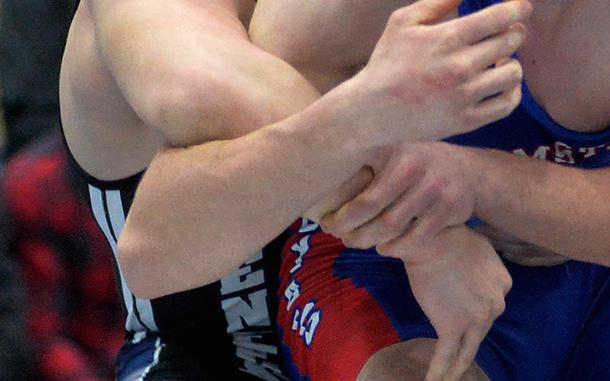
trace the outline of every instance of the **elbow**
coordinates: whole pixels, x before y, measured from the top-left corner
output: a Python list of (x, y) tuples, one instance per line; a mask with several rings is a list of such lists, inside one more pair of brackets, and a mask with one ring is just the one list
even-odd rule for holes
[(118, 242), (117, 250), (118, 266), (124, 282), (126, 282), (131, 292), (137, 297), (147, 299), (155, 299), (172, 293), (161, 274), (160, 267), (156, 264), (151, 252), (146, 249), (142, 241), (130, 234), (123, 234)]
[[(175, 247), (171, 249), (152, 238), (156, 235), (139, 235), (126, 229), (119, 239), (117, 249), (118, 265), (122, 276), (132, 294), (138, 298), (149, 299), (154, 299), (173, 294), (190, 290), (210, 284), (218, 280), (225, 275), (222, 268), (215, 270), (201, 266), (205, 271), (197, 270), (198, 266), (186, 265), (176, 256), (180, 253)], [(171, 252), (175, 255), (167, 254)]]

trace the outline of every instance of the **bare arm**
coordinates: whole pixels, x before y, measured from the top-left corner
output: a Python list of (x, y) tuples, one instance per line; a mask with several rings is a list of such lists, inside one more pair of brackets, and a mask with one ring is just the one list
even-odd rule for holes
[[(316, 114), (305, 118), (288, 120), (281, 131), (274, 126), (255, 134), (246, 134), (301, 110), (318, 98), (317, 92), (289, 65), (252, 45), (230, 4), (191, 1), (157, 2), (133, 0), (124, 2), (98, 1), (93, 5), (99, 46), (109, 67), (130, 104), (143, 120), (163, 134), (169, 146), (157, 154), (139, 188), (120, 243), (121, 264), (135, 292), (150, 298), (212, 282), (236, 267), (277, 235), (288, 224), (319, 198), (337, 176), (342, 181), (357, 169), (352, 163), (353, 148), (311, 129), (318, 129), (324, 122)], [(339, 171), (325, 163), (346, 161)], [(327, 150), (331, 143), (335, 149)]]
[(491, 225), (506, 231), (525, 241), (550, 249), (555, 252), (574, 259), (602, 264), (606, 266), (610, 265), (610, 222), (608, 218), (610, 214), (610, 169), (586, 170), (562, 166), (542, 161), (525, 158), (494, 150), (474, 150), (473, 164), (481, 173), (475, 209), (475, 213)]
[[(369, 247), (375, 245), (381, 253), (400, 250), (400, 245), (411, 240), (427, 242), (445, 227), (463, 223), (473, 214), (485, 220), (491, 227), (516, 239), (547, 249), (555, 253), (578, 260), (610, 265), (610, 223), (607, 216), (610, 212), (610, 169), (587, 170), (565, 166), (490, 149), (470, 148), (443, 143), (410, 144), (390, 159), (404, 164), (387, 167), (403, 169), (399, 172), (393, 169), (381, 173), (367, 189), (327, 217), (323, 219), (323, 225), (328, 232), (340, 237), (352, 247)], [(382, 208), (386, 204), (375, 201), (385, 194), (399, 194), (391, 208)]]
[(170, 146), (179, 147), (215, 140), (238, 137), (300, 111), (319, 97), (318, 93), (298, 72), (285, 62), (251, 44), (239, 17), (239, 11), (233, 0), (221, 0), (210, 2), (199, 0), (177, 0), (170, 3), (159, 0), (101, 0), (90, 2), (95, 23), (97, 42), (105, 62), (131, 106), (145, 123), (161, 132)]
[[(488, 24), (483, 16), (446, 25), (420, 26), (445, 14), (456, 5), (454, 0), (427, 0), (438, 5), (407, 8), (393, 17), (368, 66), (357, 76), (315, 102), (317, 95), (289, 65), (252, 45), (238, 19), (234, 1), (162, 0), (100, 0), (91, 3), (95, 17), (99, 47), (121, 90), (141, 119), (164, 136), (169, 147), (158, 152), (139, 188), (119, 244), (121, 266), (135, 294), (151, 298), (213, 282), (242, 263), (330, 190), (334, 189), (362, 167), (372, 149), (396, 141), (434, 139), (471, 130), (511, 110), (516, 100), (480, 109), (474, 99), (464, 101), (457, 90), (460, 84), (479, 74), (468, 67), (456, 72), (453, 64), (455, 51), (461, 52), (466, 45), (507, 28), (526, 13), (509, 11), (499, 24)], [(485, 44), (476, 54), (483, 54), (482, 66), (503, 50)], [(404, 58), (412, 54), (421, 58), (418, 64), (407, 69)], [(432, 81), (439, 76), (450, 80), (440, 83)], [(452, 37), (457, 33), (465, 38), (456, 42)], [(279, 113), (277, 104), (289, 105)], [(285, 118), (310, 104), (310, 108)]]

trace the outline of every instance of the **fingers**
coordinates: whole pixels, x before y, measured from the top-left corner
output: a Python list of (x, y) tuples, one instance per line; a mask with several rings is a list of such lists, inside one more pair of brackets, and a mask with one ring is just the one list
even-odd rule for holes
[(452, 215), (450, 210), (445, 209), (444, 203), (437, 203), (431, 208), (426, 209), (423, 214), (420, 214), (418, 220), (410, 233), (411, 237), (417, 239), (417, 242), (423, 243), (432, 237), (436, 237), (443, 228), (453, 225), (457, 225), (457, 221), (452, 221), (447, 218)]
[(508, 116), (519, 104), (521, 100), (521, 85), (519, 84), (512, 89), (492, 98), (485, 100), (474, 106), (464, 111), (465, 115), (464, 117), (470, 125), (483, 126)]
[(465, 61), (471, 68), (471, 73), (478, 73), (488, 68), (501, 59), (505, 57), (509, 57), (514, 54), (524, 41), (527, 34), (524, 24), (515, 24), (503, 33), (485, 40), (483, 42), (467, 47), (462, 51), (458, 53), (458, 59)]
[(463, 90), (464, 94), (470, 99), (475, 102), (480, 102), (492, 96), (509, 91), (520, 85), (523, 77), (523, 71), (519, 62), (514, 59), (509, 59), (496, 67), (485, 71), (480, 75), (464, 85)]
[(378, 175), (364, 191), (342, 207), (335, 213), (323, 218), (321, 222), (323, 229), (327, 232), (336, 236), (341, 237), (354, 230), (368, 221), (372, 220), (388, 206), (392, 203), (413, 184), (417, 182), (424, 173), (418, 162), (412, 161), (403, 161), (398, 159), (396, 160), (391, 160), (383, 171)]
[(457, 9), (462, 0), (420, 0), (409, 6), (403, 8), (398, 12), (404, 12), (405, 15), (409, 15), (408, 19), (409, 25), (422, 24), (430, 24), (438, 22), (445, 18), (451, 12)]
[(355, 230), (347, 234), (342, 238), (346, 246), (357, 248), (366, 248), (391, 241), (401, 236), (411, 228), (416, 217), (429, 207), (435, 197), (435, 192), (428, 191), (429, 187), (423, 186), (418, 186), (405, 192), (391, 205), (372, 220), (359, 227)]
[(335, 212), (348, 202), (353, 199), (359, 194), (366, 189), (366, 186), (370, 184), (374, 177), (373, 170), (366, 165), (349, 180), (343, 184), (336, 190), (320, 201), (313, 207), (304, 214), (304, 217), (314, 221), (320, 221), (321, 218), (327, 214)]
[(440, 336), (429, 366), (425, 381), (442, 381), (444, 376), (447, 372), (452, 364), (457, 353), (461, 342), (461, 336), (454, 336), (446, 337)]
[(473, 364), (480, 345), (489, 330), (490, 326), (488, 325), (484, 327), (476, 326), (471, 326), (465, 334), (461, 342), (461, 347), (452, 366), (448, 371), (443, 381), (458, 381), (470, 366)]
[(532, 6), (528, 1), (518, 0), (501, 3), (484, 9), (476, 13), (447, 22), (444, 27), (448, 28), (448, 32), (460, 37), (456, 39), (456, 47), (473, 44), (503, 32), (508, 29), (511, 25), (524, 21), (532, 13)]

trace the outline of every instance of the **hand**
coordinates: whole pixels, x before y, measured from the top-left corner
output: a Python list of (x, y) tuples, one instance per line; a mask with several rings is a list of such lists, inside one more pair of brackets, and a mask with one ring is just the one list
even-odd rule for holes
[[(360, 185), (361, 192), (334, 212), (323, 217), (320, 223), (325, 231), (341, 238), (346, 246), (357, 248), (367, 248), (382, 244), (389, 244), (405, 235), (424, 243), (433, 238), (444, 228), (463, 224), (472, 216), (476, 202), (476, 193), (479, 174), (475, 166), (470, 149), (445, 143), (420, 143), (395, 147), (390, 158), (366, 187)], [(353, 195), (356, 189), (343, 186), (336, 192), (344, 195), (334, 195), (335, 200), (344, 200)]]
[(422, 0), (394, 12), (367, 65), (357, 76), (343, 84), (351, 86), (350, 99), (363, 107), (353, 107), (345, 117), (347, 122), (354, 126), (354, 133), (379, 145), (408, 141), (436, 140), (475, 129), (508, 115), (520, 103), (522, 70), (517, 60), (508, 59), (524, 41), (526, 32), (521, 22), (531, 14), (531, 5), (525, 0), (512, 1), (495, 5), (468, 16), (436, 24), (457, 7), (459, 0)]
[(494, 249), (484, 237), (464, 226), (447, 228), (433, 240), (422, 245), (404, 241), (402, 245), (389, 248), (378, 248), (380, 254), (403, 259), (412, 290), (415, 297), (436, 331), (439, 338), (430, 365), (426, 381), (457, 381), (473, 362), (479, 347), (494, 321), (505, 309), (504, 299), (512, 285), (511, 277)]
[(325, 215), (335, 212), (340, 208), (365, 190), (374, 178), (376, 173), (378, 173), (386, 166), (394, 151), (393, 147), (382, 147), (371, 153), (370, 162), (352, 177), (338, 188), (330, 193), (304, 214), (304, 217), (319, 223)]

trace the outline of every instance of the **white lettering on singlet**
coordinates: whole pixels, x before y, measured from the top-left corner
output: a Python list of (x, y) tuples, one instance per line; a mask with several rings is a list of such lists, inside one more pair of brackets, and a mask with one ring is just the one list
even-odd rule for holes
[(541, 160), (547, 160), (548, 155), (550, 151), (550, 147), (546, 146), (541, 146), (534, 152), (533, 157), (534, 158)]
[(243, 366), (240, 370), (258, 377), (265, 380), (289, 380), (282, 374), (278, 365), (269, 361), (261, 361), (261, 359), (268, 360), (270, 356), (278, 356), (278, 347), (260, 342), (264, 340), (263, 335), (259, 334), (246, 333), (242, 334), (236, 334), (234, 343), (237, 348), (237, 356), (244, 361)]
[(555, 162), (565, 164), (575, 164), (575, 161), (572, 149), (573, 148), (568, 145), (559, 141), (555, 143)]
[(605, 151), (610, 151), (610, 144), (604, 144), (593, 146), (573, 147), (565, 143), (557, 141), (550, 145), (538, 146), (534, 152), (530, 154), (523, 148), (516, 149), (512, 151), (514, 154), (522, 156), (531, 157), (537, 159), (556, 162), (556, 163), (573, 165), (579, 162), (592, 159), (603, 153)]
[[(548, 146), (539, 146), (536, 150), (531, 156), (533, 158), (541, 160), (548, 160), (549, 155), (550, 151), (550, 147)], [(528, 155), (526, 151), (522, 149), (517, 149), (513, 151), (513, 153), (522, 156), (528, 157), (531, 155)]]
[(222, 307), (225, 312), (228, 324), (227, 333), (233, 333), (244, 328), (244, 325), (251, 326), (270, 326), (270, 319), (267, 306), (267, 290), (260, 290), (249, 294), (246, 299), (240, 296), (222, 300)]
[(294, 274), (297, 271), (302, 267), (303, 261), (305, 255), (309, 250), (309, 241), (310, 235), (306, 235), (297, 243), (296, 243), (291, 247), (291, 251), (298, 255), (295, 261), (295, 265), (290, 269), (290, 274)]
[[(221, 303), (227, 322), (227, 333), (233, 335), (233, 341), (236, 347), (236, 356), (244, 361), (239, 370), (267, 381), (286, 380), (278, 366), (271, 356), (278, 357), (278, 347), (272, 343), (265, 342), (265, 337), (275, 336), (267, 301), (268, 292), (265, 283), (265, 273), (262, 267), (263, 253), (259, 251), (256, 255), (238, 269), (221, 280)], [(268, 333), (265, 335), (261, 334), (261, 330)]]

